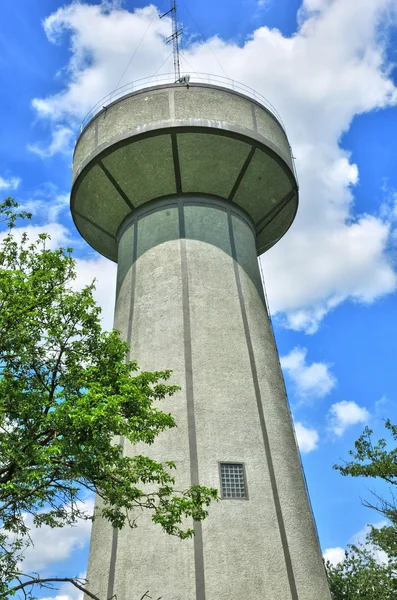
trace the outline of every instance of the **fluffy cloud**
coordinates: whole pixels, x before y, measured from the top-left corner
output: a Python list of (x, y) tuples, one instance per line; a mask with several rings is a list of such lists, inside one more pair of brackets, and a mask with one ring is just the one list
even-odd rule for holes
[(365, 408), (360, 406), (352, 401), (342, 401), (332, 405), (329, 411), (328, 417), (329, 419), (329, 428), (336, 436), (340, 437), (351, 426), (361, 423), (363, 424), (369, 421), (370, 415), (369, 411)]
[(301, 422), (295, 422), (295, 430), (300, 451), (303, 453), (308, 453), (318, 448), (319, 435), (315, 429), (306, 428)]
[[(57, 594), (56, 596), (42, 598), (41, 600), (74, 600), (75, 596), (72, 596), (69, 592), (68, 594), (69, 590), (71, 592), (73, 587), (76, 587), (71, 584), (70, 584), (69, 588), (65, 588), (67, 589), (66, 593)], [(83, 600), (84, 596), (83, 592), (82, 592), (77, 596), (77, 600)]]
[(329, 561), (334, 566), (343, 561), (345, 557), (345, 549), (344, 549), (340, 547), (333, 547), (335, 548), (330, 548), (325, 550), (323, 554), (325, 561)]
[[(82, 592), (72, 584), (70, 582), (61, 584), (57, 590), (58, 593), (54, 596), (42, 598), (39, 600), (83, 600), (85, 594)], [(84, 581), (86, 576), (85, 572), (78, 574), (78, 580)]]
[(306, 360), (307, 349), (295, 347), (288, 355), (280, 357), (281, 366), (291, 380), (295, 388), (297, 395), (302, 399), (308, 399), (321, 398), (327, 395), (336, 386), (336, 380), (329, 370), (329, 365), (319, 362), (315, 362), (308, 364)]
[[(268, 98), (282, 114), (294, 151), (300, 183), (300, 207), (296, 221), (290, 231), (263, 259), (271, 309), (286, 326), (309, 333), (315, 332), (325, 315), (347, 299), (368, 304), (396, 289), (397, 281), (388, 247), (395, 236), (392, 222), (386, 214), (357, 214), (354, 210), (354, 189), (359, 177), (358, 168), (340, 145), (341, 134), (347, 131), (354, 116), (397, 104), (397, 91), (390, 76), (392, 67), (387, 58), (387, 28), (397, 23), (397, 9), (393, 0), (305, 0), (300, 10), (298, 31), (291, 37), (285, 37), (276, 29), (259, 27), (242, 46), (218, 38), (190, 44), (184, 51), (182, 57), (194, 76), (194, 71), (232, 74), (233, 78), (249, 85)], [(68, 127), (82, 118), (101, 97), (113, 90), (123, 76), (123, 83), (152, 73), (172, 71), (172, 59), (167, 60), (170, 48), (164, 43), (170, 27), (168, 18), (159, 20), (155, 7), (151, 6), (129, 13), (116, 2), (91, 5), (78, 2), (62, 7), (45, 20), (44, 27), (50, 42), (61, 43), (64, 36), (70, 36), (71, 53), (64, 89), (55, 95), (32, 101), (37, 113), (58, 126)], [(129, 66), (131, 39), (137, 44), (137, 53)], [(129, 65), (123, 74), (122, 65)]]
[(90, 284), (95, 278), (95, 287), (94, 296), (99, 305), (102, 307), (102, 325), (105, 329), (111, 330), (113, 326), (113, 320), (115, 299), (116, 281), (116, 274), (117, 268), (116, 264), (103, 257), (89, 259), (77, 259), (76, 266), (77, 277), (74, 283), (76, 289), (80, 289), (85, 285)]
[(46, 146), (39, 144), (28, 145), (28, 149), (42, 158), (48, 158), (58, 153), (69, 154), (72, 148), (71, 144), (74, 137), (74, 131), (68, 127), (59, 125), (54, 127), (50, 144)]
[(47, 183), (34, 193), (33, 197), (23, 203), (22, 208), (31, 213), (34, 217), (39, 219), (45, 223), (56, 223), (63, 212), (69, 209), (70, 195), (68, 194), (61, 193), (51, 184)]
[[(68, 559), (72, 555), (74, 551), (84, 548), (89, 541), (91, 529), (91, 520), (81, 520), (74, 526), (65, 527), (61, 529), (44, 526), (37, 528), (33, 526), (31, 515), (27, 515), (25, 522), (30, 529), (30, 536), (33, 543), (24, 553), (24, 557), (23, 566), (24, 572), (38, 572), (48, 568), (51, 564)], [(94, 501), (90, 499), (85, 501), (83, 507), (87, 514), (92, 515), (94, 508)]]
[[(73, 122), (77, 119), (82, 119), (94, 104), (120, 84), (150, 75), (160, 66), (170, 53), (170, 48), (164, 42), (169, 33), (170, 23), (168, 18), (160, 20), (156, 7), (152, 5), (130, 13), (120, 7), (118, 2), (107, 2), (96, 6), (78, 2), (70, 4), (57, 10), (44, 21), (44, 29), (49, 40), (54, 43), (60, 43), (64, 35), (70, 35), (72, 54), (68, 67), (69, 79), (64, 91), (44, 99), (36, 98), (32, 101), (38, 115), (56, 120), (68, 118)], [(127, 65), (131, 57), (131, 46), (138, 43), (142, 41), (131, 65), (121, 82), (120, 78), (124, 65)]]
[[(53, 249), (70, 244), (70, 233), (68, 229), (59, 223), (53, 222), (42, 225), (30, 225), (23, 227), (17, 227), (13, 229), (13, 235), (18, 238), (23, 233), (27, 233), (29, 239), (32, 241), (36, 240), (40, 233), (45, 233), (49, 234), (50, 238), (46, 243), (46, 248)], [(0, 232), (0, 241), (3, 239), (7, 232)]]
[[(360, 544), (365, 543), (367, 536), (371, 530), (371, 526), (367, 524), (364, 528), (357, 533), (353, 535), (350, 541), (351, 543), (356, 545)], [(369, 545), (373, 555), (379, 563), (387, 564), (388, 562), (387, 554), (384, 551), (377, 549), (372, 545)], [(385, 520), (372, 525), (377, 529), (379, 529), (386, 526), (390, 524)]]
[(387, 396), (383, 395), (380, 399), (375, 402), (374, 407), (374, 411), (377, 418), (380, 419), (385, 420), (390, 412), (390, 411), (394, 409), (394, 404)]
[[(335, 565), (343, 561), (345, 557), (345, 549), (340, 547), (335, 547), (326, 549), (323, 554), (325, 560), (330, 562), (331, 564)], [(367, 524), (365, 527), (350, 538), (349, 543), (355, 545), (363, 544), (366, 542), (366, 538), (370, 531), (371, 527)], [(373, 555), (379, 563), (383, 563), (387, 564), (388, 561), (386, 553), (369, 544), (367, 548), (372, 551)], [(376, 528), (381, 528), (387, 525), (387, 521), (382, 521), (372, 525)]]
[(0, 191), (6, 190), (17, 189), (21, 183), (21, 179), (17, 177), (4, 178), (0, 176)]

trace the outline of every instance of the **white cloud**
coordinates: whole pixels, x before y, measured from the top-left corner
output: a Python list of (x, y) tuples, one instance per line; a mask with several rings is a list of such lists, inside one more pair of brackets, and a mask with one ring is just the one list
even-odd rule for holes
[(0, 176), (0, 191), (5, 190), (17, 189), (21, 182), (21, 178), (17, 177), (4, 178)]
[(306, 361), (307, 349), (296, 347), (287, 355), (280, 357), (281, 366), (291, 379), (295, 387), (297, 395), (302, 399), (307, 399), (322, 398), (331, 392), (336, 384), (336, 380), (329, 370), (329, 365), (321, 362), (314, 362), (308, 365)]
[(387, 181), (384, 181), (382, 187), (382, 191), (384, 194), (384, 201), (381, 206), (381, 210), (385, 215), (388, 219), (390, 216), (394, 219), (397, 219), (397, 190), (393, 188), (388, 185)]
[[(335, 547), (326, 549), (323, 554), (324, 559), (329, 561), (334, 566), (345, 559), (345, 549), (340, 547)], [(365, 544), (367, 536), (370, 532), (371, 528), (368, 524), (365, 527), (350, 538), (349, 543), (354, 545)], [(388, 561), (386, 553), (376, 548), (371, 544), (366, 544), (367, 549), (371, 551), (376, 560), (380, 563), (387, 564)], [(378, 529), (388, 525), (387, 521), (382, 521), (372, 525)]]
[(58, 193), (55, 186), (47, 185), (44, 190), (40, 190), (34, 194), (33, 198), (27, 201), (23, 202), (22, 208), (33, 215), (35, 217), (39, 217), (48, 223), (57, 222), (61, 213), (65, 210), (69, 208), (70, 198), (69, 194)]
[[(70, 233), (68, 229), (59, 223), (54, 222), (43, 225), (28, 225), (24, 227), (16, 227), (11, 231), (16, 238), (21, 237), (23, 233), (27, 233), (28, 237), (32, 242), (37, 240), (39, 234), (46, 233), (50, 235), (50, 239), (46, 241), (46, 247), (49, 249), (53, 249), (70, 244)], [(0, 242), (7, 234), (7, 232), (0, 232)]]
[[(370, 525), (366, 525), (365, 527), (355, 534), (350, 538), (350, 543), (354, 544), (358, 545), (356, 544), (364, 543), (366, 540), (367, 535), (369, 534), (371, 530), (371, 526)], [(386, 520), (383, 520), (379, 522), (372, 525), (377, 529), (379, 529), (389, 524)]]
[[(288, 249), (295, 252), (287, 259), (289, 264), (284, 267), (285, 259), (276, 250), (268, 264), (269, 295), (275, 309), (286, 314), (285, 320), (288, 326), (294, 329), (314, 333), (325, 314), (349, 297), (359, 302), (371, 303), (384, 293), (395, 291), (396, 278), (385, 252), (387, 246), (390, 230), (389, 224), (367, 214), (357, 222), (328, 231), (325, 235), (321, 227), (313, 231), (313, 236), (298, 237), (296, 246)], [(277, 280), (276, 273), (281, 273), (281, 279), (273, 287), (271, 283)], [(311, 248), (313, 253), (309, 261), (308, 254)], [(285, 281), (281, 281), (285, 271)]]
[(329, 561), (334, 566), (343, 561), (345, 557), (345, 549), (344, 549), (340, 547), (335, 547), (333, 548), (329, 548), (324, 551), (323, 556), (325, 560), (325, 561)]
[(308, 453), (318, 448), (319, 435), (315, 429), (306, 428), (301, 422), (295, 422), (295, 430), (300, 451), (303, 453)]
[[(226, 72), (266, 96), (283, 116), (296, 158), (300, 184), (300, 208), (294, 225), (285, 237), (262, 258), (271, 309), (286, 326), (309, 333), (315, 332), (324, 316), (346, 299), (368, 304), (395, 290), (397, 282), (388, 245), (397, 239), (389, 215), (359, 214), (354, 211), (354, 189), (359, 177), (358, 166), (352, 163), (348, 152), (340, 147), (341, 136), (349, 127), (354, 116), (397, 104), (397, 90), (391, 78), (392, 65), (387, 60), (388, 27), (397, 23), (396, 0), (305, 0), (299, 12), (299, 29), (292, 37), (285, 37), (276, 29), (258, 28), (243, 46), (217, 38), (191, 44), (182, 52), (192, 71), (224, 73), (214, 57), (214, 53)], [(70, 36), (71, 58), (67, 66), (64, 90), (52, 96), (34, 99), (33, 105), (39, 115), (59, 124), (77, 123), (98, 100), (114, 88), (130, 58), (132, 43), (141, 43), (136, 56), (127, 70), (122, 83), (154, 73), (168, 56), (169, 48), (164, 42), (170, 28), (168, 17), (159, 21), (155, 7), (151, 6), (129, 13), (117, 3), (94, 5), (74, 2), (59, 9), (45, 20), (45, 30), (50, 42), (61, 43), (64, 36)], [(172, 71), (172, 58), (159, 71)]]
[(365, 408), (352, 401), (342, 401), (332, 405), (329, 411), (328, 417), (329, 419), (329, 428), (336, 436), (340, 437), (350, 427), (357, 424), (368, 422), (370, 415), (369, 411)]
[(76, 266), (77, 277), (74, 283), (75, 288), (79, 289), (96, 279), (94, 296), (99, 305), (102, 307), (102, 326), (107, 330), (111, 330), (113, 326), (113, 322), (115, 299), (116, 279), (117, 265), (104, 257), (90, 259), (77, 259)]
[[(34, 527), (31, 515), (27, 515), (25, 521), (26, 525), (30, 528), (30, 534), (33, 544), (24, 553), (23, 568), (24, 572), (38, 572), (48, 568), (51, 564), (68, 559), (72, 555), (74, 551), (84, 548), (89, 541), (91, 530), (91, 521), (87, 520), (81, 520), (74, 526), (59, 528), (51, 528), (47, 526), (43, 526), (38, 528)], [(94, 501), (88, 498), (81, 506), (90, 516), (93, 512), (94, 508)]]
[[(371, 532), (371, 525), (366, 525), (364, 528), (352, 536), (349, 542), (355, 545), (362, 544), (366, 542), (367, 535)], [(376, 548), (371, 544), (369, 544), (369, 548), (376, 559), (379, 563), (387, 564), (388, 562), (387, 554), (383, 551)], [(379, 529), (390, 524), (385, 520), (376, 523), (372, 525), (377, 529)]]
[(394, 408), (393, 405), (394, 404), (387, 396), (383, 395), (380, 399), (375, 402), (374, 407), (374, 411), (378, 419), (382, 419), (385, 420), (390, 412)]
[(42, 158), (48, 158), (58, 153), (66, 154), (72, 152), (72, 142), (74, 138), (74, 131), (69, 127), (59, 125), (54, 127), (51, 136), (51, 141), (49, 145), (37, 144), (28, 145), (28, 149)]
[[(73, 600), (73, 598), (70, 594), (66, 593), (67, 594), (58, 594), (55, 596), (42, 598), (41, 600)], [(84, 595), (82, 592), (81, 594), (78, 598), (82, 600), (84, 596)], [(70, 586), (70, 587), (74, 587), (71, 583)]]
[[(72, 584), (68, 582), (63, 584), (59, 586), (58, 593), (54, 596), (42, 598), (39, 600), (83, 600), (84, 596), (83, 592), (82, 592)], [(85, 580), (86, 574), (85, 572), (78, 575), (78, 579), (82, 581)]]
[[(71, 594), (65, 593), (67, 594), (58, 594), (55, 596), (42, 598), (41, 600), (73, 600), (73, 596), (69, 595)], [(78, 597), (79, 600), (83, 600), (84, 595), (82, 592)], [(69, 590), (74, 587), (71, 583), (70, 586)]]
[(153, 73), (170, 53), (170, 48), (164, 42), (169, 33), (170, 25), (169, 18), (160, 19), (156, 7), (152, 5), (135, 10), (133, 14), (119, 7), (119, 3), (103, 3), (99, 5), (91, 5), (79, 2), (70, 4), (59, 9), (44, 21), (44, 28), (49, 40), (54, 43), (60, 42), (65, 34), (71, 34), (72, 55), (68, 68), (69, 80), (64, 91), (43, 99), (35, 98), (32, 103), (39, 116), (60, 119), (67, 117), (73, 121), (83, 118), (93, 105), (117, 86), (123, 70), (130, 60), (132, 47), (140, 41), (145, 31), (147, 32), (132, 64), (121, 84), (147, 76)]

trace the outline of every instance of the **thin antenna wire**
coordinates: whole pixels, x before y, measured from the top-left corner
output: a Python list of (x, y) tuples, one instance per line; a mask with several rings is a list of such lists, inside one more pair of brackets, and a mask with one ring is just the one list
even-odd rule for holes
[[(159, 13), (155, 12), (148, 26), (144, 32), (135, 49), (130, 58), (128, 63), (118, 81), (114, 89), (115, 90), (118, 88), (121, 82), (130, 66), (138, 51), (142, 43), (148, 32), (156, 17), (158, 17), (158, 14)], [(163, 1), (164, 0), (161, 0), (160, 4), (160, 8)]]
[(198, 76), (199, 74), (190, 64), (183, 53), (181, 51), (180, 53), (180, 58), (184, 61), (186, 62), (187, 66), (188, 66), (190, 71), (196, 73)]
[(159, 17), (162, 18), (168, 14), (172, 12), (172, 35), (168, 37), (166, 41), (167, 43), (171, 41), (173, 42), (174, 67), (175, 79), (175, 83), (179, 82), (181, 77), (180, 71), (180, 67), (179, 44), (178, 39), (182, 31), (181, 27), (178, 31), (177, 16), (177, 7), (176, 0), (171, 0), (171, 9)]
[[(185, 0), (182, 0), (183, 4), (193, 23), (198, 30), (204, 40), (204, 35), (196, 20), (195, 20), (186, 3)], [(223, 67), (212, 48), (210, 43), (207, 44), (207, 45), (224, 74), (228, 79), (229, 77)]]
[(149, 79), (149, 81), (154, 77), (155, 77), (160, 70), (163, 66), (169, 59), (172, 55), (173, 53), (173, 49), (171, 52), (161, 64), (155, 72)]

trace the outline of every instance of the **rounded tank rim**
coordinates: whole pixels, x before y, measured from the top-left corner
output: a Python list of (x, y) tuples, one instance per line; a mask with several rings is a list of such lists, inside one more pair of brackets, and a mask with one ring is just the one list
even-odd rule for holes
[[(187, 84), (183, 82), (176, 82), (173, 74), (168, 73), (162, 75), (143, 78), (130, 82), (120, 87), (103, 97), (90, 109), (81, 122), (79, 129), (79, 133), (75, 144), (76, 146), (80, 137), (95, 118), (119, 101), (133, 95), (163, 88), (191, 86), (198, 87), (200, 86), (223, 90), (253, 101), (268, 112), (272, 117), (276, 119), (286, 135), (286, 128), (280, 115), (273, 105), (262, 95), (252, 88), (242, 83), (226, 77), (204, 73), (198, 73), (190, 74), (191, 78)], [(183, 77), (188, 73), (182, 73)]]
[[(233, 129), (224, 131), (196, 125), (197, 126), (178, 127), (180, 132), (194, 130), (212, 132), (223, 135), (229, 136), (235, 139), (245, 141), (256, 147), (275, 158), (275, 159), (282, 167), (292, 186), (291, 192), (292, 194), (291, 199), (295, 198), (295, 207), (293, 217), (284, 231), (281, 236), (273, 240), (268, 246), (257, 245), (257, 252), (259, 256), (265, 252), (278, 242), (285, 235), (292, 225), (295, 219), (299, 204), (299, 187), (295, 172), (281, 156), (268, 140), (265, 144), (259, 140)], [(75, 212), (78, 217), (78, 211), (76, 211), (76, 196), (79, 185), (87, 171), (96, 163), (109, 153), (114, 151), (115, 146), (121, 147), (129, 143), (130, 139), (141, 140), (150, 137), (156, 137), (160, 131), (157, 129), (144, 131), (133, 135), (128, 134), (122, 137), (116, 142), (113, 140), (108, 144), (95, 153), (95, 156), (90, 155), (82, 165), (73, 180), (70, 198), (70, 208), (73, 221), (76, 228), (85, 241), (95, 250), (112, 261), (117, 262), (116, 258), (100, 250), (92, 243), (87, 238), (80, 229), (75, 217)], [(193, 196), (198, 195), (194, 192), (190, 191), (188, 192), (179, 192), (175, 194), (165, 194), (151, 199), (151, 201), (157, 201), (161, 200), (165, 197), (180, 196)], [(171, 126), (161, 128), (161, 134), (171, 134), (176, 128)], [(224, 197), (206, 193), (205, 195), (224, 201)], [(233, 200), (229, 201), (233, 204)], [(108, 234), (104, 230), (103, 233)]]

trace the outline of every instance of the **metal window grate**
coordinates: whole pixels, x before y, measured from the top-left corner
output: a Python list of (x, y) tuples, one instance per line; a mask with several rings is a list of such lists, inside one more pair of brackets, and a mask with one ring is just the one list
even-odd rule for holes
[(246, 498), (247, 496), (243, 465), (244, 464), (221, 463), (220, 466), (221, 479), (222, 497), (225, 498)]

